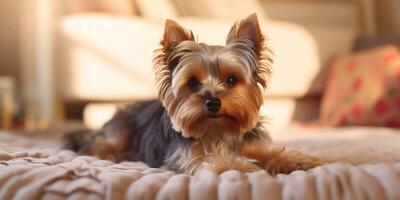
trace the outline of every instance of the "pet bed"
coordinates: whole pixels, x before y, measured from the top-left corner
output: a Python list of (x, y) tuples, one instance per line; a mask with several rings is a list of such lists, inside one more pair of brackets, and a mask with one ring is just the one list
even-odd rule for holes
[(365, 128), (361, 127), (333, 129), (325, 128), (297, 128), (286, 129), (284, 134), (277, 134), (273, 135), (277, 144), (283, 145), (303, 151), (313, 155), (327, 158), (331, 163), (306, 171), (296, 171), (288, 175), (280, 174), (274, 178), (263, 171), (248, 173), (242, 173), (232, 170), (218, 175), (208, 171), (202, 171), (196, 176), (178, 174), (160, 169), (150, 168), (139, 162), (128, 162), (116, 163), (87, 156), (78, 156), (74, 152), (66, 150), (57, 150), (60, 143), (59, 137), (43, 137), (31, 135), (23, 135), (6, 132), (0, 132), (0, 199), (152, 199), (169, 199), (173, 200), (184, 199), (400, 199), (400, 130), (380, 128)]

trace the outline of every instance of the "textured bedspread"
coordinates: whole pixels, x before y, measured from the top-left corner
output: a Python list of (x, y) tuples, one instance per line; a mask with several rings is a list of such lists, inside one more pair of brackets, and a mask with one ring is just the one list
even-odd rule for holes
[(65, 199), (169, 199), (173, 200), (184, 199), (316, 199), (400, 199), (400, 131), (386, 129), (355, 128), (340, 130), (326, 129), (288, 130), (285, 134), (273, 135), (278, 143), (305, 151), (311, 154), (321, 156), (332, 161), (347, 161), (331, 163), (308, 171), (296, 171), (288, 175), (279, 175), (273, 178), (263, 171), (244, 174), (237, 171), (228, 171), (219, 175), (205, 170), (195, 176), (190, 176), (147, 167), (143, 163), (125, 162), (116, 164), (109, 161), (101, 160), (88, 156), (78, 156), (73, 152), (65, 150), (61, 151), (57, 150), (58, 143), (52, 138), (33, 137), (29, 138), (8, 133), (0, 133), (0, 199)]

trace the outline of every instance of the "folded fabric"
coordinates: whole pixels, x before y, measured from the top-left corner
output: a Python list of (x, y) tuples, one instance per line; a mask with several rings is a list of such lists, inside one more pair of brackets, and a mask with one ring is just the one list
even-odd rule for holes
[[(49, 137), (33, 138), (23, 137), (13, 134), (5, 134), (0, 132), (0, 199), (137, 199), (169, 199), (173, 200), (194, 199), (327, 199), (400, 199), (400, 165), (398, 157), (391, 162), (382, 162), (378, 164), (368, 164), (354, 165), (338, 162), (321, 166), (308, 171), (296, 171), (290, 174), (281, 174), (275, 177), (271, 176), (262, 170), (250, 173), (243, 173), (233, 170), (225, 172), (219, 175), (209, 171), (202, 171), (194, 176), (179, 174), (161, 169), (151, 168), (140, 162), (127, 162), (117, 163), (88, 156), (80, 156), (69, 150), (58, 150), (53, 143), (53, 148), (42, 148), (50, 146), (52, 141)], [(378, 130), (371, 130), (371, 135), (363, 132), (354, 135), (355, 130), (348, 130), (354, 134), (341, 134), (346, 141), (353, 139), (347, 146), (356, 151), (363, 148), (357, 148), (357, 143), (364, 137), (363, 145), (367, 139), (376, 152), (377, 148), (387, 151), (380, 156), (391, 160), (398, 155), (398, 143), (400, 136), (395, 130), (381, 130), (381, 134), (375, 134)], [(334, 142), (329, 145), (325, 142), (334, 140), (322, 134), (316, 134), (317, 139), (311, 140), (310, 132), (301, 141), (298, 134), (293, 134), (288, 144), (297, 141), (301, 143), (303, 147), (308, 145), (310, 151), (315, 152), (326, 153), (327, 149), (338, 149), (338, 153), (347, 148), (334, 146)], [(358, 151), (357, 156), (364, 156), (365, 151)], [(314, 147), (316, 143), (321, 144), (324, 148)], [(6, 148), (10, 144), (15, 148)], [(373, 138), (380, 135), (380, 140)], [(331, 137), (336, 135), (327, 133)]]

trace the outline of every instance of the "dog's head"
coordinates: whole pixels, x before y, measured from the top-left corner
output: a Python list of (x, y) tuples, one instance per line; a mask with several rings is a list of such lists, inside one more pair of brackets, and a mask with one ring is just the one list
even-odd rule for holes
[(240, 135), (252, 129), (257, 123), (259, 119), (259, 109), (263, 102), (263, 89), (267, 86), (269, 77), (271, 73), (270, 67), (271, 59), (268, 55), (269, 51), (265, 46), (265, 41), (259, 26), (256, 14), (252, 14), (248, 17), (235, 23), (229, 32), (226, 42), (226, 46), (209, 45), (197, 42), (193, 33), (171, 20), (166, 20), (165, 30), (160, 49), (156, 50), (154, 59), (157, 85), (159, 90), (159, 96), (170, 118), (175, 129), (185, 137), (199, 138), (208, 134), (223, 134)]

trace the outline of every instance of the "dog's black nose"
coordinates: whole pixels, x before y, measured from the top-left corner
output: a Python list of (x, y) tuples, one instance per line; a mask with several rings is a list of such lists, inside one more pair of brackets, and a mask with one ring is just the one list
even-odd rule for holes
[(219, 98), (210, 98), (205, 100), (205, 105), (208, 111), (213, 112), (218, 112), (220, 110), (221, 106), (221, 102)]

